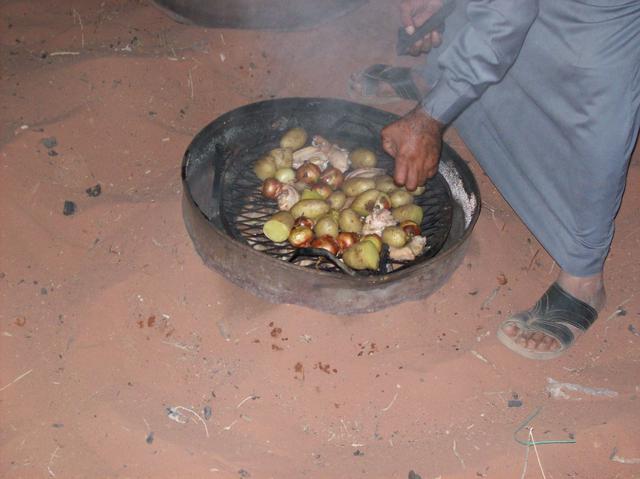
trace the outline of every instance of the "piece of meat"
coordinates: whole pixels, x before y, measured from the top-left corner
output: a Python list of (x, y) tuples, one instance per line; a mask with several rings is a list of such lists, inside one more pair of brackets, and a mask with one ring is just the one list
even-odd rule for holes
[(386, 209), (379, 209), (375, 208), (371, 214), (366, 217), (362, 232), (363, 235), (372, 234), (377, 234), (381, 236), (383, 230), (387, 227), (396, 225), (397, 221), (393, 217), (392, 213)]
[(322, 171), (326, 168), (329, 162), (328, 156), (317, 146), (309, 146), (294, 152), (292, 165), (294, 169), (296, 169), (303, 165), (306, 161), (317, 165)]

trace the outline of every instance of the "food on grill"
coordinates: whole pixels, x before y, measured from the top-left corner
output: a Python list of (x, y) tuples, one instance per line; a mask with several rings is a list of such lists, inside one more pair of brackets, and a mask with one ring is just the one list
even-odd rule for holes
[(276, 148), (271, 150), (268, 155), (274, 159), (277, 168), (291, 167), (293, 162), (293, 150), (290, 148)]
[(300, 225), (302, 226), (295, 226), (291, 231), (288, 237), (288, 240), (291, 245), (297, 248), (306, 247), (310, 245), (314, 238), (314, 234), (310, 227)]
[(286, 184), (291, 184), (296, 181), (296, 172), (292, 168), (286, 167), (282, 167), (284, 168), (277, 169), (274, 175), (275, 178), (279, 181)]
[(354, 244), (343, 252), (343, 260), (348, 266), (356, 270), (362, 270), (366, 269), (373, 270), (377, 270), (379, 266), (379, 262), (380, 258), (378, 250), (372, 242), (367, 240), (368, 241), (360, 241)]
[(303, 128), (297, 127), (286, 132), (282, 137), (280, 141), (280, 146), (284, 148), (289, 148), (295, 151), (301, 148), (306, 144), (308, 137), (307, 132)]
[(378, 209), (388, 209), (390, 206), (389, 198), (386, 194), (374, 189), (372, 189), (364, 192), (357, 196), (351, 205), (351, 209), (352, 209), (361, 216), (367, 216), (373, 212), (374, 207), (378, 206)]
[(419, 196), (423, 194), (426, 190), (426, 187), (424, 186), (418, 186), (414, 191), (410, 192), (413, 196)]
[(359, 215), (353, 210), (349, 208), (340, 211), (339, 224), (340, 230), (345, 232), (352, 233), (360, 233), (362, 230), (362, 222)]
[(399, 226), (389, 226), (383, 230), (382, 235), (382, 241), (391, 247), (400, 248), (404, 246), (407, 242), (407, 235), (403, 228)]
[(290, 210), (295, 219), (296, 218), (303, 216), (314, 220), (329, 212), (330, 209), (329, 204), (322, 200), (312, 199), (303, 199), (293, 206)]
[(326, 199), (332, 209), (338, 210), (342, 209), (345, 204), (347, 198), (344, 192), (340, 191), (335, 191)]
[(354, 197), (359, 195), (364, 192), (375, 188), (375, 180), (371, 178), (353, 178), (345, 180), (343, 184), (342, 189), (347, 196)]
[(275, 160), (270, 156), (266, 155), (257, 160), (254, 165), (254, 172), (259, 179), (262, 180), (273, 177), (275, 174), (277, 168), (276, 167)]
[(402, 206), (393, 209), (392, 212), (394, 219), (398, 222), (402, 222), (406, 220), (410, 220), (418, 224), (422, 224), (423, 215), (423, 211), (421, 207), (417, 205), (412, 204)]
[(320, 178), (321, 172), (320, 167), (313, 163), (308, 162), (303, 164), (297, 169), (296, 174), (296, 179), (308, 185), (312, 185), (318, 182)]
[(282, 211), (277, 213), (268, 221), (263, 225), (263, 232), (267, 238), (277, 243), (286, 241), (294, 225), (294, 217), (288, 212)]
[(403, 206), (413, 203), (414, 199), (413, 195), (407, 191), (401, 189), (397, 189), (390, 194), (389, 196), (392, 208), (397, 208)]
[(283, 185), (282, 190), (277, 197), (278, 208), (282, 211), (289, 211), (300, 199), (300, 195), (294, 187), (290, 185)]
[(334, 255), (338, 254), (340, 249), (336, 239), (330, 236), (322, 236), (313, 240), (310, 246), (313, 248), (325, 249)]
[(320, 181), (326, 184), (335, 190), (341, 187), (344, 180), (343, 173), (338, 169), (332, 166), (325, 169), (322, 173), (320, 177)]
[(314, 229), (314, 231), (317, 237), (328, 236), (335, 238), (337, 237), (339, 232), (339, 228), (338, 224), (335, 220), (331, 215), (325, 215), (320, 217), (316, 223)]
[(353, 167), (358, 168), (372, 168), (376, 166), (377, 162), (376, 156), (374, 152), (366, 148), (356, 148), (350, 153), (349, 158)]
[[(411, 261), (424, 252), (426, 241), (421, 235), (422, 208), (414, 203), (414, 197), (418, 194), (396, 186), (392, 177), (383, 169), (376, 167), (377, 159), (374, 152), (365, 148), (357, 148), (350, 153), (320, 136), (313, 137), (311, 146), (305, 146), (309, 135), (301, 128), (293, 128), (285, 133), (280, 142), (280, 148), (275, 148), (255, 162), (254, 171), (262, 181), (262, 196), (277, 201), (280, 211), (262, 226), (265, 236), (277, 244), (287, 241), (296, 248), (309, 247), (323, 249), (337, 256), (341, 254), (345, 265), (357, 270), (378, 269), (384, 243), (389, 251), (389, 257), (397, 261)], [(351, 164), (355, 169), (347, 171)]]
[(274, 178), (268, 178), (264, 180), (262, 187), (262, 195), (267, 198), (272, 199), (276, 199), (281, 192), (284, 185), (281, 182)]

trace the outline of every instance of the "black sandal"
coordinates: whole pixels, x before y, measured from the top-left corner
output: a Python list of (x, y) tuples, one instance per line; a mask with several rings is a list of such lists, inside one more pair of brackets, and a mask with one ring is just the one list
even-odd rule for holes
[[(376, 64), (367, 68), (358, 74), (353, 76), (350, 83), (350, 88), (351, 96), (369, 101), (380, 102), (395, 100), (399, 98), (415, 101), (420, 101), (422, 96), (412, 77), (412, 69), (408, 67), (395, 67), (383, 64)], [(377, 93), (380, 83), (387, 83), (392, 87), (397, 96), (379, 97)], [(354, 84), (358, 82), (361, 86), (361, 91), (356, 91)]]
[[(513, 351), (527, 358), (539, 360), (552, 359), (561, 355), (572, 346), (576, 339), (574, 333), (567, 325), (573, 326), (584, 333), (597, 319), (598, 313), (593, 307), (569, 294), (556, 283), (553, 283), (531, 310), (518, 313), (502, 323), (498, 329), (497, 334), (498, 339), (507, 347)], [(506, 334), (502, 329), (506, 326), (515, 326), (520, 330), (520, 334), (532, 332), (539, 332), (556, 340), (560, 346), (556, 351), (538, 351), (529, 349), (516, 343), (516, 339)]]

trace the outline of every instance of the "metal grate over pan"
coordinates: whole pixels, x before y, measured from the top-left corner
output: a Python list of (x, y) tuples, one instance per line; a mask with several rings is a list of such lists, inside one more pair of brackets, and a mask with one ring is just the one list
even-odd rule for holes
[[(234, 154), (235, 160), (227, 164), (221, 194), (220, 210), (222, 223), (227, 233), (235, 239), (272, 257), (288, 262), (293, 256), (296, 250), (286, 242), (282, 243), (274, 243), (262, 234), (262, 227), (267, 220), (278, 211), (276, 203), (261, 196), (261, 182), (254, 174), (251, 167), (254, 161), (267, 151), (278, 145), (259, 142), (259, 145)], [(365, 271), (357, 273), (361, 275), (372, 275), (389, 273), (427, 260), (435, 256), (446, 242), (452, 224), (453, 200), (448, 184), (442, 175), (438, 174), (427, 182), (425, 192), (415, 199), (415, 203), (421, 206), (425, 215), (421, 227), (423, 236), (428, 240), (424, 253), (412, 261), (393, 261), (383, 254), (381, 268), (378, 272)], [(301, 257), (295, 259), (294, 263), (312, 269), (343, 274), (331, 261), (323, 258), (309, 258)], [(380, 167), (385, 168), (388, 172), (392, 171), (392, 160), (381, 151), (376, 151), (375, 143), (364, 145), (352, 145), (353, 139), (328, 136), (328, 139), (348, 148), (363, 146), (373, 149), (378, 155)]]

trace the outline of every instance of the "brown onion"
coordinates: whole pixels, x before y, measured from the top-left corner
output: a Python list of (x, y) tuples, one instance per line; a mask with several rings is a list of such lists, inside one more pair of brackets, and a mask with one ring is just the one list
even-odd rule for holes
[(357, 242), (359, 238), (358, 234), (354, 233), (344, 232), (340, 232), (337, 237), (337, 241), (340, 249), (342, 252)]
[(399, 226), (403, 229), (409, 238), (413, 237), (414, 236), (418, 236), (422, 233), (421, 232), (419, 225), (413, 221), (409, 220), (404, 220), (406, 221), (401, 222)]
[(305, 226), (296, 226), (290, 232), (288, 240), (291, 245), (298, 248), (306, 247), (310, 245), (314, 237), (313, 231), (309, 228)]
[(309, 218), (302, 216), (298, 218), (294, 221), (294, 226), (304, 226), (311, 229), (314, 227), (314, 221)]
[(320, 167), (315, 164), (311, 163), (305, 163), (296, 170), (296, 176), (297, 180), (310, 185), (317, 183), (320, 177), (321, 173)]
[(338, 243), (335, 239), (330, 236), (323, 236), (316, 239), (311, 242), (311, 247), (314, 248), (324, 249), (328, 251), (334, 255), (338, 254), (340, 248)]
[(262, 195), (267, 198), (274, 199), (281, 193), (283, 185), (282, 183), (274, 178), (268, 178), (264, 180), (262, 187)]
[(322, 198), (323, 199), (327, 199), (333, 192), (333, 191), (329, 185), (322, 183), (317, 183), (312, 186), (312, 191), (314, 191), (318, 193)]
[(344, 176), (342, 172), (338, 169), (333, 166), (329, 167), (321, 174), (320, 181), (335, 190), (339, 188), (342, 184), (344, 180)]

